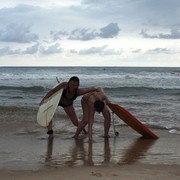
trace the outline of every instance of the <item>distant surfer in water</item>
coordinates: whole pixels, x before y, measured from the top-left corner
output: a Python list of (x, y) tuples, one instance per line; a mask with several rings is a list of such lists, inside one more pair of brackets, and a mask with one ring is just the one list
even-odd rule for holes
[[(68, 82), (63, 82), (61, 83), (57, 86), (49, 91), (46, 95), (42, 100), (40, 103), (40, 105), (43, 104), (44, 100), (51, 96), (52, 95), (59, 90), (63, 88), (63, 92), (59, 103), (59, 106), (63, 107), (66, 113), (69, 117), (72, 122), (75, 126), (78, 126), (79, 122), (73, 105), (74, 100), (79, 96), (83, 95), (90, 92), (96, 91), (98, 89), (95, 87), (91, 87), (83, 89), (79, 88), (79, 78), (75, 76), (74, 76), (70, 78)], [(53, 133), (52, 124), (52, 120), (47, 127), (48, 129), (48, 130), (47, 134), (52, 135)], [(87, 133), (84, 128), (83, 127), (83, 131), (86, 133)]]
[(98, 90), (87, 94), (83, 96), (81, 101), (83, 112), (83, 118), (81, 122), (80, 122), (75, 135), (74, 137), (78, 139), (80, 133), (85, 127), (88, 123), (88, 131), (89, 141), (92, 141), (92, 129), (94, 118), (95, 112), (101, 113), (102, 112), (104, 119), (104, 137), (107, 138), (109, 137), (109, 132), (111, 120), (110, 112), (109, 109), (106, 104), (111, 102), (109, 100), (108, 98), (107, 98), (102, 88), (98, 88)]

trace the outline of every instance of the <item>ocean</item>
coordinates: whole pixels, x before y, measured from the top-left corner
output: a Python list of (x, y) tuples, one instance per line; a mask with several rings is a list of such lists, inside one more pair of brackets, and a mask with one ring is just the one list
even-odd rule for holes
[[(60, 82), (68, 81), (71, 76), (78, 76), (80, 79), (80, 88), (84, 88), (94, 86), (102, 87), (108, 97), (111, 101), (120, 105), (126, 109), (144, 124), (151, 128), (168, 129), (169, 133), (180, 134), (180, 68), (170, 68), (146, 67), (148, 68), (140, 67), (0, 67), (0, 108), (24, 108), (38, 110), (39, 103), (43, 97), (57, 82), (56, 78), (58, 78)], [(67, 123), (68, 118), (62, 115), (63, 111), (61, 107), (58, 107), (57, 112), (61, 116), (55, 123), (58, 125), (55, 127), (60, 129), (66, 125), (66, 131), (70, 130), (71, 126), (71, 122)], [(81, 97), (78, 97), (74, 104), (79, 118), (81, 119), (82, 113), (81, 105), (80, 103)], [(96, 115), (95, 120), (95, 127), (99, 128), (100, 122), (102, 125), (102, 119), (101, 115)], [(115, 122), (115, 126), (126, 126), (123, 122), (116, 117)], [(0, 116), (0, 122), (2, 119)]]

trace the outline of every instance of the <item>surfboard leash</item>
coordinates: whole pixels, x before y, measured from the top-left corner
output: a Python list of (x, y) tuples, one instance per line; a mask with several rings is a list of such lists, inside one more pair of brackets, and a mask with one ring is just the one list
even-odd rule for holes
[(56, 78), (57, 82), (60, 83), (59, 79), (58, 78), (57, 76)]

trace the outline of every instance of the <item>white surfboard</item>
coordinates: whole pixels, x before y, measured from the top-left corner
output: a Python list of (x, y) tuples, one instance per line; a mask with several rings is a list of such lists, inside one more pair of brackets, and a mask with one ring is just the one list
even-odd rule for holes
[(45, 100), (42, 105), (40, 105), (37, 115), (37, 120), (38, 124), (44, 127), (47, 127), (50, 122), (52, 119), (59, 103), (63, 90), (64, 89), (61, 89), (55, 93)]

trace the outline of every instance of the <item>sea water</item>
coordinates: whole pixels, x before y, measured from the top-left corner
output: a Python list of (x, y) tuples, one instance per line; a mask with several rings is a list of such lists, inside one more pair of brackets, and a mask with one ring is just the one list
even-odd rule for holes
[[(104, 89), (105, 93), (111, 101), (122, 106), (131, 113), (143, 123), (150, 127), (169, 129), (169, 132), (180, 134), (180, 117), (179, 119), (180, 111), (180, 68), (155, 68), (147, 67), (149, 68), (135, 67), (0, 67), (0, 107), (18, 107), (38, 109), (39, 103), (43, 97), (57, 82), (56, 77), (61, 81), (59, 82), (68, 81), (71, 76), (78, 76), (80, 80), (80, 88), (84, 88), (94, 86), (102, 87)], [(81, 97), (78, 97), (74, 104), (78, 115), (82, 113), (81, 105), (80, 103)], [(116, 124), (120, 125), (124, 125), (122, 121), (116, 120)], [(99, 122), (101, 118), (96, 118), (95, 121)]]

